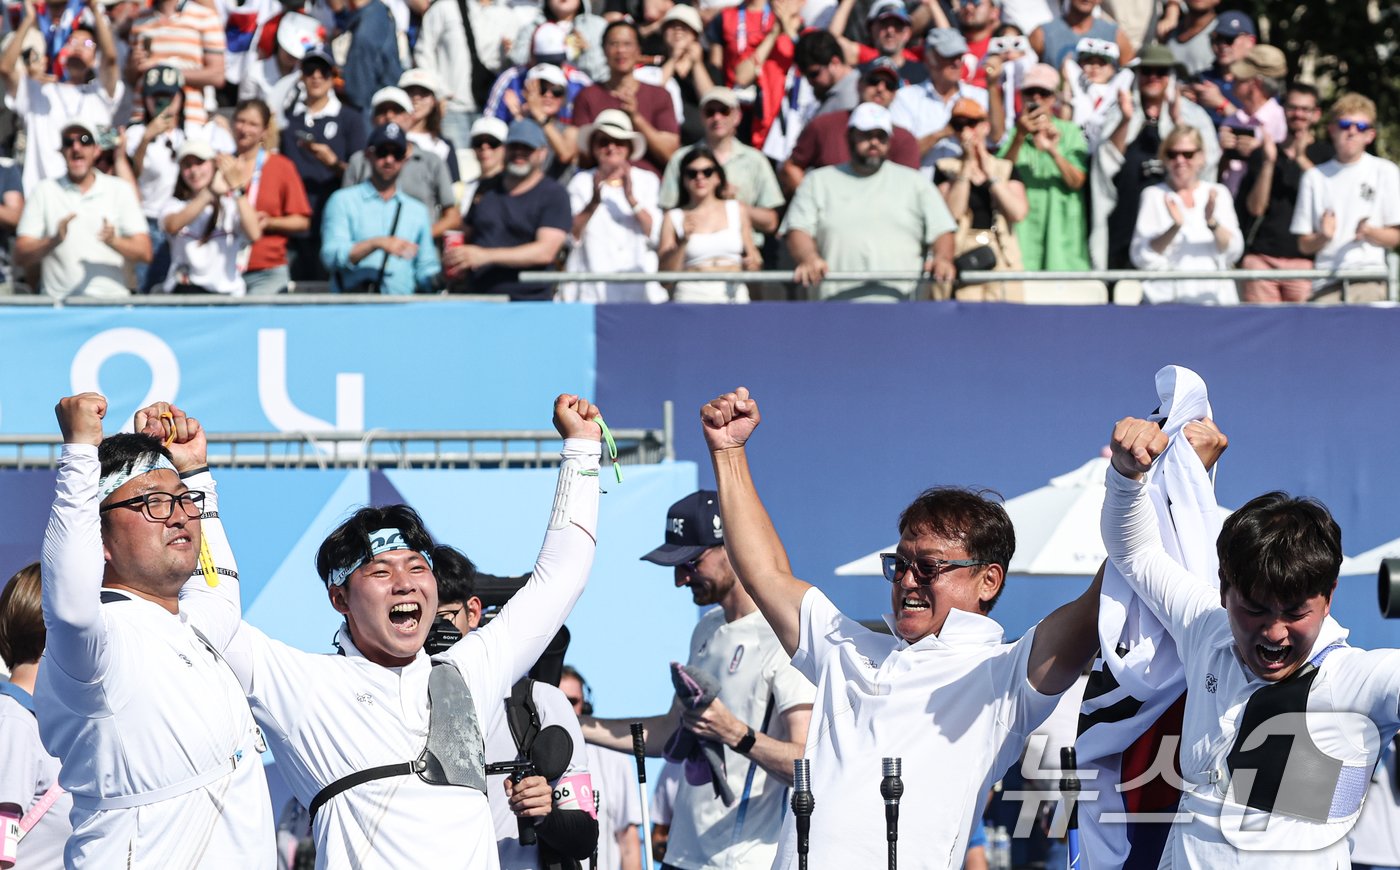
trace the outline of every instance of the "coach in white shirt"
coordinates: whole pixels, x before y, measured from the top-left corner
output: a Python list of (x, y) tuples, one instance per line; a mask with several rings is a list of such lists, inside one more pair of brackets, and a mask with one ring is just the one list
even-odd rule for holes
[[(891, 636), (878, 633), (845, 616), (817, 589), (789, 574), (787, 557), (750, 478), (744, 446), (760, 419), (758, 405), (743, 387), (709, 402), (702, 410), (703, 431), (713, 462), (726, 534), (725, 546), (740, 578), (800, 671), (818, 687), (806, 748), (817, 802), (811, 822), (811, 868), (872, 868), (886, 865), (885, 812), (878, 791), (882, 756), (902, 756), (904, 791), (901, 810), (907, 832), (897, 845), (902, 868), (958, 867), (989, 787), (1020, 755), (1030, 734), (1051, 714), (1061, 693), (1071, 686), (1098, 646), (1096, 626), (1100, 574), (1081, 597), (1060, 608), (1014, 643), (1004, 643), (1001, 626), (986, 616), (1001, 591), (1014, 547), (1014, 531), (1004, 509), (978, 492), (948, 487), (928, 490), (901, 514), (898, 552), (881, 556), (892, 584)], [(774, 868), (796, 867), (795, 828), (786, 823)]]
[[(274, 832), (269, 795), (259, 754), (264, 748), (238, 682), (220, 654), (231, 633), (219, 630), (239, 614), (238, 576), (221, 529), (214, 483), (205, 461), (205, 438), (197, 422), (162, 402), (137, 414), (137, 432), (175, 432), (168, 449), (148, 434), (102, 435), (107, 400), (94, 392), (62, 399), (56, 410), (64, 441), (56, 492), (42, 553), (43, 610), (48, 642), (34, 693), (43, 744), (62, 761), (59, 783), (73, 796), (73, 833), (66, 846), (64, 866), (103, 868), (274, 868)], [(200, 572), (201, 535), (207, 540), (214, 571)]]

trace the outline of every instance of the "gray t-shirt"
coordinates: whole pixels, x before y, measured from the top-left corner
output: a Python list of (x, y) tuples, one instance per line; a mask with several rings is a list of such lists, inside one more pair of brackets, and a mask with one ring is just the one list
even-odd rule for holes
[(1199, 33), (1185, 41), (1179, 41), (1179, 30), (1171, 34), (1165, 42), (1177, 61), (1184, 65), (1189, 75), (1196, 75), (1211, 69), (1215, 60), (1211, 45), (1211, 38), (1217, 27), (1218, 20), (1210, 23)]
[[(35, 716), (13, 697), (0, 693), (0, 803), (17, 803), (25, 815), (56, 782), (60, 768), (59, 761), (47, 753), (42, 745)], [(21, 868), (50, 868), (63, 866), (64, 846), (71, 832), (69, 816), (72, 805), (72, 797), (64, 791), (19, 844), (17, 866)]]
[[(442, 159), (422, 148), (415, 146), (404, 162), (397, 180), (397, 188), (405, 194), (423, 202), (428, 208), (431, 219), (435, 221), (445, 209), (455, 207), (455, 198), (450, 172)], [(354, 153), (348, 162), (341, 187), (348, 187), (370, 179), (372, 170), (364, 150)]]

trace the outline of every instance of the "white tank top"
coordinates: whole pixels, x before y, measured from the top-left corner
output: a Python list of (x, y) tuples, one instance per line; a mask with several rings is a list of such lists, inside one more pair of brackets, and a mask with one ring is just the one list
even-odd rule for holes
[[(715, 232), (691, 234), (686, 246), (683, 268), (689, 270), (700, 264), (712, 265), (719, 261), (731, 261), (736, 271), (742, 262), (744, 250), (741, 232), (742, 223), (739, 211), (740, 203), (735, 200), (726, 200), (725, 207), (728, 225), (723, 229)], [(679, 239), (683, 237), (684, 210), (677, 208), (669, 210), (668, 214)]]

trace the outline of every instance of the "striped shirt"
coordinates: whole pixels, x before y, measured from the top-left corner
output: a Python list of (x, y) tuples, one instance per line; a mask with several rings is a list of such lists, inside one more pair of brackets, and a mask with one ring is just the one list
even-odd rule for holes
[[(182, 0), (172, 15), (164, 16), (152, 9), (132, 24), (131, 40), (134, 45), (149, 38), (149, 54), (156, 62), (184, 70), (201, 69), (211, 56), (225, 54), (225, 36), (223, 22), (214, 10), (191, 0)], [(186, 84), (184, 116), (187, 123), (204, 124), (208, 119), (204, 88)], [(137, 94), (136, 121), (144, 118), (143, 95)]]

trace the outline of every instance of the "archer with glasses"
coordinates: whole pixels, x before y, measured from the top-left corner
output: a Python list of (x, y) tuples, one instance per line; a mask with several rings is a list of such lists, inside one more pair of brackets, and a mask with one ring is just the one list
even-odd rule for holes
[[(810, 854), (821, 867), (880, 867), (887, 861), (883, 803), (853, 797), (873, 794), (882, 756), (903, 757), (903, 811), (920, 822), (919, 836), (899, 841), (900, 868), (945, 867), (950, 856), (961, 856), (988, 788), (1020, 756), (1029, 735), (1042, 723), (1097, 649), (1098, 596), (1102, 571), (1080, 597), (1056, 610), (1015, 642), (1005, 642), (1002, 629), (988, 614), (1002, 592), (1016, 541), (1007, 511), (986, 491), (941, 486), (924, 491), (900, 516), (897, 552), (882, 554), (883, 573), (891, 583), (891, 613), (884, 618), (892, 634), (877, 633), (842, 613), (820, 590), (792, 575), (785, 551), (751, 478), (744, 446), (761, 420), (757, 404), (742, 386), (701, 408), (703, 432), (713, 461), (727, 553), (738, 576), (797, 668), (818, 688), (805, 754), (811, 761), (812, 793), (847, 797), (818, 803), (811, 820)], [(794, 825), (786, 822), (774, 868), (796, 867)]]
[(166, 402), (137, 412), (134, 433), (102, 437), (108, 401), (97, 393), (62, 398), (55, 411), (65, 440), (42, 557), (43, 610), (48, 644), (34, 693), (42, 740), (62, 762), (61, 783), (73, 796), (73, 833), (66, 846), (64, 866), (204, 867), (231, 863), (270, 870), (276, 861), (270, 800), (260, 758), (265, 748), (240, 685), (221, 654), (237, 629), (240, 610), (238, 574), (219, 520), (216, 487), (207, 467), (205, 435), (198, 421)]

